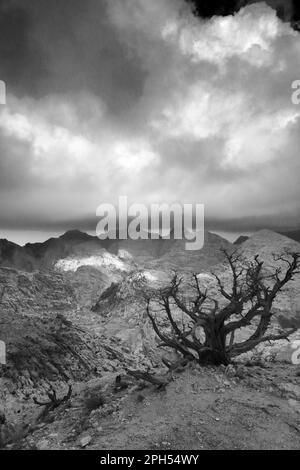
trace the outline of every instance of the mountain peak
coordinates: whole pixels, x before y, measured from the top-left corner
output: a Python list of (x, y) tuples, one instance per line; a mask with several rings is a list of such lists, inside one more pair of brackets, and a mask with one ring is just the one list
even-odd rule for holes
[(95, 237), (93, 237), (85, 232), (75, 229), (74, 229), (66, 232), (58, 238), (61, 240), (69, 241), (72, 240), (76, 240), (76, 241), (80, 240), (84, 241), (93, 239)]
[(242, 235), (240, 236), (235, 240), (233, 244), (236, 245), (240, 245), (247, 241), (250, 238), (247, 236)]
[(4, 238), (2, 239), (0, 239), (0, 245), (2, 245), (4, 247), (9, 247), (7, 246), (14, 247), (19, 247), (19, 245), (15, 243)]

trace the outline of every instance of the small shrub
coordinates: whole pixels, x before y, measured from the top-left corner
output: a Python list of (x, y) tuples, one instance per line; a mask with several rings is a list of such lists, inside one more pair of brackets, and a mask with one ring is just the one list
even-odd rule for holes
[(88, 412), (92, 412), (92, 411), (97, 409), (100, 408), (105, 405), (105, 400), (102, 394), (101, 393), (99, 394), (95, 394), (91, 395), (87, 398), (85, 403), (85, 407)]

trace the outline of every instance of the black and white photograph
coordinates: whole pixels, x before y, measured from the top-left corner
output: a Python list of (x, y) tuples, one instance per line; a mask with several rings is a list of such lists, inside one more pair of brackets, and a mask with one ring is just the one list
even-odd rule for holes
[(104, 464), (132, 468), (147, 465), (201, 465), (203, 451), (249, 451), (300, 450), (300, 1), (287, 0), (0, 0), (0, 454), (29, 456), (73, 454), (73, 460), (92, 457), (97, 468)]

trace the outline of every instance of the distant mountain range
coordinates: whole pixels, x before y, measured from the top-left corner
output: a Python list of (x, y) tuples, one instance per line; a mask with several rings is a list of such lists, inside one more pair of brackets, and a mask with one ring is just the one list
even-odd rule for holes
[(164, 238), (140, 240), (102, 240), (77, 230), (72, 230), (57, 238), (52, 238), (42, 243), (27, 244), (23, 247), (6, 240), (0, 240), (0, 266), (31, 272), (37, 270), (43, 270), (56, 269), (64, 271), (75, 271), (82, 266), (92, 266), (96, 268), (102, 268), (105, 272), (110, 269), (125, 271), (136, 268), (136, 265), (143, 266), (148, 266), (154, 269), (158, 267), (165, 269), (177, 269), (181, 268), (198, 271), (206, 268), (222, 260), (221, 248), (231, 249), (232, 244), (218, 235), (206, 232), (204, 249), (196, 251), (185, 251), (185, 240), (177, 240)]
[[(0, 266), (30, 272), (41, 270), (76, 271), (81, 267), (90, 266), (101, 271), (106, 275), (109, 270), (124, 272), (133, 270), (139, 267), (164, 271), (177, 270), (200, 272), (222, 261), (223, 257), (221, 249), (229, 250), (236, 246), (244, 245), (250, 238), (242, 235), (233, 244), (218, 235), (206, 232), (203, 250), (191, 251), (185, 250), (185, 241), (165, 238), (140, 240), (101, 240), (96, 237), (77, 230), (71, 230), (57, 238), (52, 238), (42, 243), (28, 243), (23, 247), (4, 239), (0, 240)], [(300, 230), (278, 234), (289, 240), (300, 241)], [(253, 235), (254, 240), (257, 234), (276, 233), (269, 231), (261, 231)]]
[(6, 240), (0, 240), (0, 266), (10, 267), (30, 272), (39, 269), (49, 269), (53, 268), (54, 264), (58, 259), (67, 257), (71, 254), (76, 253), (76, 248), (81, 246), (80, 253), (84, 253), (83, 245), (88, 252), (105, 247), (105, 241), (101, 241), (97, 238), (76, 230), (66, 232), (66, 233), (58, 238), (51, 238), (42, 243), (27, 244), (23, 247)]

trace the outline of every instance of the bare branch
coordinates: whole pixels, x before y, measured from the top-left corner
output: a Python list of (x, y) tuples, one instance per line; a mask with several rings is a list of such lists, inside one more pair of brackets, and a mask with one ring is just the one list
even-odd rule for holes
[(231, 348), (230, 353), (232, 357), (234, 357), (251, 350), (260, 344), (264, 342), (283, 340), (282, 339), (288, 340), (289, 336), (290, 336), (298, 330), (296, 329), (292, 329), (287, 332), (276, 335), (270, 335), (262, 337), (255, 339), (250, 339), (242, 343), (236, 344)]
[(47, 407), (48, 411), (50, 411), (58, 407), (62, 404), (65, 403), (70, 400), (72, 393), (72, 387), (70, 384), (66, 395), (61, 398), (57, 398), (57, 394), (54, 388), (51, 385), (48, 393), (47, 393), (49, 400), (47, 401), (41, 401), (34, 397), (33, 398), (34, 403), (40, 406), (44, 406)]
[(136, 370), (128, 370), (127, 368), (127, 371), (128, 375), (132, 376), (138, 380), (142, 380), (148, 382), (149, 382), (154, 385), (159, 389), (163, 389), (167, 386), (170, 381), (167, 377), (160, 377), (152, 375), (147, 372), (140, 371)]

